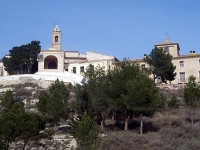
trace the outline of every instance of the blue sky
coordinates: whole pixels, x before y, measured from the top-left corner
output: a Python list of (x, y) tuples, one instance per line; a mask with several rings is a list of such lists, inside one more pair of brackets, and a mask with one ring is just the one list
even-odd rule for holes
[(62, 31), (62, 50), (77, 50), (84, 54), (87, 51), (92, 51), (115, 56), (119, 59), (128, 58), (133, 59), (138, 58), (142, 58), (144, 54), (149, 54), (155, 44), (159, 43), (164, 41), (166, 37), (165, 33), (167, 33), (169, 40), (180, 43), (181, 54), (188, 54), (190, 50), (196, 50), (196, 52), (200, 53), (200, 0), (2, 0), (0, 4), (0, 16), (1, 20), (0, 27), (0, 58), (9, 53), (9, 51), (12, 47), (17, 46), (31, 42), (33, 40), (39, 40), (41, 43), (42, 49), (47, 49), (51, 47), (51, 37), (54, 26), (58, 24)]

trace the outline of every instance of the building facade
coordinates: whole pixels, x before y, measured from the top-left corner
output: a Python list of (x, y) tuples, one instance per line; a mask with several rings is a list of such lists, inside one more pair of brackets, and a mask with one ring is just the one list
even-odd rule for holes
[[(188, 55), (180, 55), (180, 48), (178, 43), (172, 42), (167, 39), (163, 42), (155, 45), (154, 46), (158, 48), (162, 48), (165, 52), (170, 54), (173, 58), (172, 59), (172, 63), (176, 66), (175, 73), (176, 71), (176, 76), (175, 80), (170, 83), (174, 84), (183, 84), (187, 82), (189, 77), (192, 75), (196, 77), (198, 82), (200, 82), (200, 54), (198, 54), (194, 51), (190, 51)], [(149, 67), (147, 63), (143, 60), (145, 59), (135, 59), (134, 62), (139, 63), (140, 66), (143, 67)], [(159, 82), (158, 79), (157, 82)]]
[[(5, 68), (3, 64), (3, 62), (4, 61), (0, 60), (0, 77), (3, 76), (8, 76), (9, 75), (7, 71), (6, 72)], [(10, 56), (6, 56), (4, 57), (8, 57)]]
[(39, 55), (38, 58), (38, 72), (65, 72), (65, 71), (76, 74), (82, 75), (90, 64), (94, 66), (95, 67), (99, 66), (103, 68), (106, 72), (109, 69), (113, 68), (114, 64), (118, 61), (114, 56), (110, 56), (93, 52), (87, 52), (86, 54), (82, 54), (77, 51), (65, 51), (61, 49), (61, 41), (62, 41), (60, 28), (57, 26), (53, 29), (52, 38), (52, 46), (53, 47), (48, 50), (42, 50)]

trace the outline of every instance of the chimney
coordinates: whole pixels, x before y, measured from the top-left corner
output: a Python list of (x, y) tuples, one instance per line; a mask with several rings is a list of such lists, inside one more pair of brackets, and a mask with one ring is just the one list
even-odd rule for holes
[(193, 50), (191, 50), (189, 55), (195, 55), (197, 53)]

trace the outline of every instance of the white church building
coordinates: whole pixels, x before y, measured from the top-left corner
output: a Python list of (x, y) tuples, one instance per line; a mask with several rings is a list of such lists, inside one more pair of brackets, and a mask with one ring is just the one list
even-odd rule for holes
[(61, 73), (66, 72), (73, 73), (78, 75), (82, 75), (82, 74), (87, 68), (90, 64), (94, 66), (95, 67), (99, 66), (103, 68), (106, 71), (113, 68), (114, 64), (118, 61), (114, 56), (110, 56), (93, 52), (86, 52), (86, 54), (82, 54), (77, 51), (68, 51), (62, 50), (61, 46), (62, 42), (61, 31), (57, 24), (53, 30), (52, 37), (52, 47), (47, 50), (41, 50), (38, 57), (38, 72), (54, 72)]
[(26, 80), (28, 80), (32, 82), (37, 82), (41, 85), (46, 86), (57, 79), (58, 79), (66, 83), (72, 83), (72, 85), (79, 84), (80, 84), (83, 79), (83, 73), (85, 72), (87, 68), (90, 64), (96, 67), (98, 66), (103, 68), (106, 71), (113, 68), (115, 64), (118, 60), (113, 56), (110, 56), (93, 52), (86, 52), (86, 54), (82, 54), (78, 51), (66, 51), (61, 49), (61, 45), (62, 41), (61, 32), (60, 28), (57, 26), (53, 29), (52, 38), (52, 47), (47, 50), (41, 50), (39, 54), (38, 55), (38, 70), (39, 71), (34, 74), (12, 75), (8, 75), (4, 68), (3, 62), (1, 60), (0, 63), (0, 83), (4, 85), (16, 84), (19, 83), (26, 82)]
[[(60, 28), (56, 25), (52, 33), (52, 47), (47, 50), (41, 50), (38, 56), (38, 72), (34, 75), (41, 75), (45, 78), (49, 78), (50, 73), (54, 78), (56, 74), (64, 79), (61, 80), (66, 80), (67, 82), (70, 78), (69, 82), (74, 81), (74, 85), (77, 81), (81, 81), (83, 73), (91, 63), (95, 67), (100, 66), (106, 71), (113, 68), (118, 59), (113, 56), (110, 56), (93, 52), (86, 52), (86, 54), (82, 54), (78, 51), (66, 51), (61, 48), (62, 41), (61, 32)], [(188, 82), (188, 78), (192, 75), (196, 77), (198, 82), (200, 83), (200, 55), (193, 50), (192, 50), (186, 55), (180, 55), (180, 48), (179, 43), (170, 41), (167, 38), (164, 42), (154, 45), (156, 47), (161, 48), (166, 52), (171, 54), (173, 58), (172, 62), (176, 67), (176, 76), (175, 80), (170, 83), (175, 84), (183, 84)], [(131, 60), (137, 63), (142, 67), (149, 67), (142, 57), (141, 59), (137, 59)], [(0, 76), (7, 76), (8, 75), (4, 68), (2, 61), (0, 61)], [(80, 80), (75, 80), (78, 78)]]

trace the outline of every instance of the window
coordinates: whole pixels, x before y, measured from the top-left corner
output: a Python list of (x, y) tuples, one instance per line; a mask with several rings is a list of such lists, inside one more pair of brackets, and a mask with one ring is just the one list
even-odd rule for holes
[(76, 74), (76, 67), (73, 67), (73, 73)]
[(59, 42), (58, 41), (58, 36), (55, 36), (55, 43)]
[(84, 66), (81, 66), (80, 69), (80, 73), (83, 73), (84, 71)]
[(169, 47), (167, 45), (165, 48), (164, 46), (164, 51), (167, 53), (169, 53)]
[(181, 72), (179, 73), (180, 75), (180, 82), (185, 82), (185, 72)]
[(179, 61), (180, 67), (184, 67), (184, 61)]
[(64, 66), (65, 71), (68, 71), (69, 65), (68, 63), (65, 63)]

